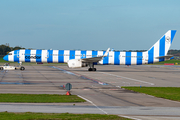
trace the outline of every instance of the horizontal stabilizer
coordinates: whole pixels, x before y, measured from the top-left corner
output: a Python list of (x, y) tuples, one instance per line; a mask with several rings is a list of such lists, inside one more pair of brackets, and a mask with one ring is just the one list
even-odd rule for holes
[(173, 57), (173, 55), (165, 55), (167, 56), (162, 56), (156, 57), (156, 59), (165, 58), (165, 59), (169, 59)]

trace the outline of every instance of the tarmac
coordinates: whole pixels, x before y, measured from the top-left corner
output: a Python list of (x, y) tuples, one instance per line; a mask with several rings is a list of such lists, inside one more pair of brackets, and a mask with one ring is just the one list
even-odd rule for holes
[(82, 103), (0, 103), (0, 112), (6, 111), (11, 112), (34, 112), (57, 113), (63, 113), (67, 112), (72, 113), (114, 114), (135, 119), (149, 120), (150, 119), (158, 120), (165, 119), (171, 119), (175, 120), (180, 119), (180, 102), (168, 100), (126, 90), (121, 88), (121, 86), (133, 86), (166, 87), (180, 87), (180, 78), (179, 74), (180, 70), (180, 66), (149, 65), (131, 66), (115, 66), (109, 65), (100, 66), (98, 65), (94, 67), (98, 68), (96, 72), (92, 72), (87, 71), (87, 67), (83, 68), (71, 69), (66, 66), (34, 66), (25, 66), (26, 70), (24, 71), (17, 70), (11, 71), (0, 71), (0, 93), (14, 93), (37, 94), (66, 94), (66, 90), (62, 87), (67, 83), (71, 83), (72, 87), (71, 94), (77, 95), (82, 98), (88, 102)]

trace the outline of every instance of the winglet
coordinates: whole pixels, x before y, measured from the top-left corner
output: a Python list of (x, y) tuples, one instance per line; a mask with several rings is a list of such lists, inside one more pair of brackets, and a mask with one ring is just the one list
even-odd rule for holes
[(108, 55), (110, 48), (108, 48), (106, 52), (103, 56), (104, 57), (106, 57)]

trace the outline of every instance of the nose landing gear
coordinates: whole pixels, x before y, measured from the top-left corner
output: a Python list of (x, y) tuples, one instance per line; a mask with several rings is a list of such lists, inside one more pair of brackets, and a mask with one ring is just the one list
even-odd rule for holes
[(20, 68), (19, 69), (23, 71), (24, 69), (25, 71), (25, 67), (23, 65), (22, 67), (22, 62), (19, 62), (20, 66), (19, 65)]

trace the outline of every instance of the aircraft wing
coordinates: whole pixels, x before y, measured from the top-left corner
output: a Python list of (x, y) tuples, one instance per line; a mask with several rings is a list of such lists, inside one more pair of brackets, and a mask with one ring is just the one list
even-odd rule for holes
[(106, 57), (108, 55), (110, 48), (108, 48), (105, 54), (101, 56), (96, 57), (86, 58), (81, 59), (83, 63), (84, 62), (88, 62), (92, 63), (93, 62), (97, 62), (103, 59), (103, 57)]

